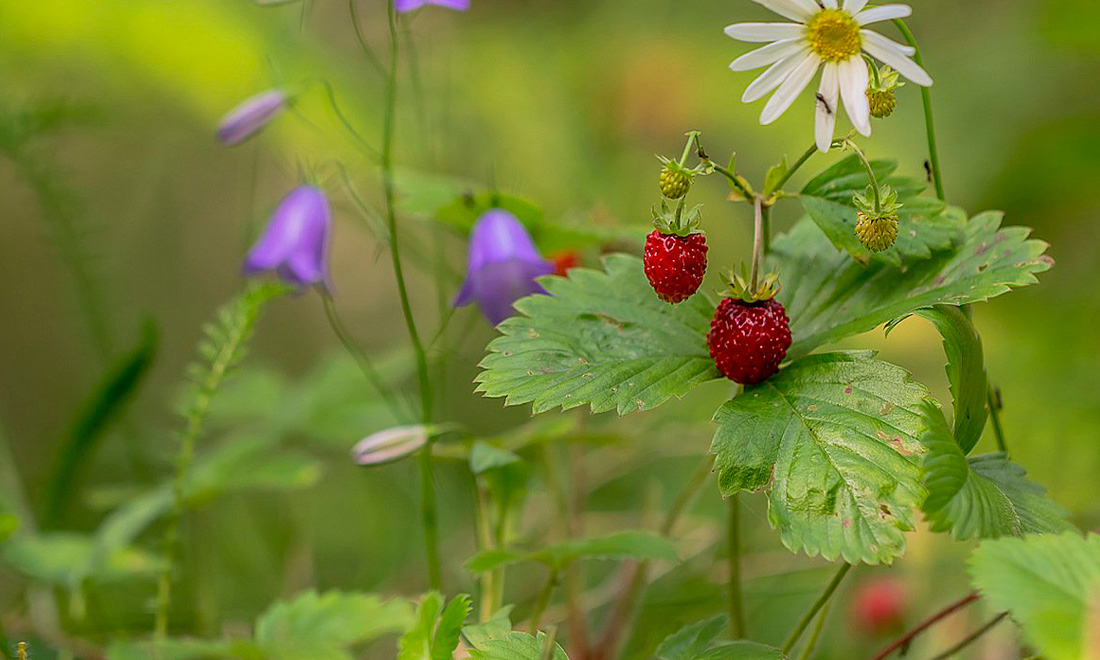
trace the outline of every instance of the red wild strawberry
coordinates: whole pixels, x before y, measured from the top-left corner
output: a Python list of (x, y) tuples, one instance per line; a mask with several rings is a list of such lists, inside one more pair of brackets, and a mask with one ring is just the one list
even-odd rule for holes
[(776, 373), (792, 342), (788, 318), (782, 305), (774, 298), (750, 303), (736, 298), (727, 297), (717, 307), (707, 339), (710, 352), (720, 372), (729, 379), (745, 385), (757, 384), (766, 380)]
[(867, 581), (858, 586), (853, 597), (851, 608), (851, 616), (855, 625), (869, 632), (877, 634), (889, 634), (900, 630), (904, 624), (907, 596), (904, 586), (898, 581), (890, 578), (879, 577)]
[(699, 288), (703, 280), (707, 267), (707, 255), (708, 249), (704, 235), (700, 233), (691, 233), (684, 236), (663, 233), (659, 230), (655, 230), (647, 236), (644, 254), (644, 270), (651, 285), (660, 299), (673, 304), (679, 303), (691, 297)]
[(580, 261), (580, 254), (575, 250), (560, 252), (550, 256), (549, 259), (553, 265), (555, 275), (562, 276), (566, 276), (570, 270), (578, 266)]

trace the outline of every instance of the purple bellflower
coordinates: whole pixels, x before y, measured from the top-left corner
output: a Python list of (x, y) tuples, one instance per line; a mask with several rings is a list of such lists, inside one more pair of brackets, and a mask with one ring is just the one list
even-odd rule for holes
[(279, 90), (269, 90), (250, 97), (228, 112), (221, 121), (217, 133), (218, 140), (226, 146), (234, 146), (245, 141), (259, 132), (287, 106), (288, 98), (285, 93)]
[(476, 302), (484, 315), (495, 325), (513, 314), (513, 303), (520, 298), (537, 293), (546, 293), (535, 278), (555, 272), (553, 264), (542, 258), (524, 226), (510, 213), (499, 209), (486, 212), (476, 222), (471, 232), (466, 279), (453, 304), (457, 307)]
[(467, 11), (470, 6), (470, 0), (396, 0), (395, 4), (395, 8), (398, 13), (404, 13), (411, 12), (426, 6), (435, 6), (442, 7), (458, 11)]
[(283, 281), (301, 288), (318, 285), (327, 291), (331, 290), (328, 269), (328, 246), (332, 217), (328, 201), (321, 189), (308, 185), (301, 185), (293, 190), (281, 200), (262, 235), (246, 256), (242, 269), (245, 276), (253, 276), (272, 271)]

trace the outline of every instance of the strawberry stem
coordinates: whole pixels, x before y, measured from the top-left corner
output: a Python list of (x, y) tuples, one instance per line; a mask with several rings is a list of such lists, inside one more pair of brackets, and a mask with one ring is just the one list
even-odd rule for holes
[(750, 290), (754, 296), (757, 291), (758, 287), (758, 278), (760, 263), (762, 259), (763, 249), (764, 222), (763, 219), (763, 199), (759, 196), (754, 196), (754, 238), (752, 259), (750, 281)]

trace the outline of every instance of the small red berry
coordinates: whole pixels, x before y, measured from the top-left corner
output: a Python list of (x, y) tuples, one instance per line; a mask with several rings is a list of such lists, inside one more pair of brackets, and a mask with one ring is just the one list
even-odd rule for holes
[(736, 298), (727, 297), (721, 302), (716, 310), (707, 339), (710, 352), (720, 372), (729, 379), (745, 385), (762, 383), (776, 373), (792, 342), (788, 318), (782, 305), (774, 299), (748, 303)]
[(560, 252), (550, 256), (549, 258), (555, 269), (555, 275), (562, 276), (566, 276), (571, 269), (577, 267), (580, 261), (580, 256), (576, 250)]
[(862, 583), (857, 589), (852, 599), (851, 614), (854, 624), (867, 632), (878, 634), (892, 633), (903, 627), (907, 595), (905, 589), (899, 581), (889, 578), (876, 578)]
[(699, 289), (707, 269), (707, 254), (708, 250), (704, 233), (694, 233), (683, 236), (662, 233), (657, 229), (647, 236), (644, 254), (644, 269), (650, 283), (659, 298), (669, 303), (679, 303), (690, 297)]

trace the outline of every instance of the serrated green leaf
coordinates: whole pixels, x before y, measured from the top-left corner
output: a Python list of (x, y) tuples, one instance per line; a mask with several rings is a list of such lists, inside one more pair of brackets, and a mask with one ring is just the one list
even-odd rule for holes
[(995, 609), (1011, 611), (1012, 618), (1022, 626), (1026, 637), (1048, 660), (1079, 660), (1097, 657), (1100, 648), (1085, 648), (1086, 639), (1097, 645), (1096, 629), (1100, 619), (1100, 536), (1093, 534), (1083, 537), (1076, 532), (1060, 535), (1029, 536), (1022, 539), (1008, 538), (983, 542), (970, 559), (970, 571), (975, 585)]
[(430, 654), (431, 660), (451, 660), (458, 645), (462, 627), (471, 610), (471, 600), (468, 595), (460, 594), (451, 600), (442, 613), (432, 641)]
[(1064, 509), (1046, 496), (1043, 488), (1027, 479), (1026, 470), (1011, 462), (1004, 453), (966, 457), (954, 439), (940, 411), (928, 405), (923, 412), (928, 430), (922, 441), (927, 450), (923, 463), (924, 481), (928, 494), (922, 507), (933, 531), (940, 532), (951, 531), (960, 540), (1022, 535), (1032, 533), (1059, 533), (1072, 529)]
[(879, 262), (864, 266), (852, 261), (846, 253), (838, 252), (815, 224), (808, 219), (798, 222), (791, 231), (774, 242), (770, 267), (780, 272), (784, 287), (778, 298), (787, 309), (794, 340), (787, 357), (792, 360), (806, 355), (819, 346), (870, 330), (893, 319), (939, 304), (962, 305), (982, 301), (1037, 281), (1036, 274), (1048, 270), (1054, 262), (1044, 254), (1047, 243), (1028, 239), (1029, 230), (1021, 227), (1000, 228), (1001, 213), (989, 212), (974, 217), (966, 224), (963, 239), (957, 247), (912, 264), (903, 271)]
[(426, 595), (417, 608), (413, 624), (400, 638), (397, 660), (430, 660), (432, 639), (436, 623), (443, 607), (444, 598), (437, 592), (431, 592)]
[(490, 397), (506, 397), (506, 405), (532, 403), (536, 414), (558, 407), (568, 409), (588, 404), (594, 413), (617, 410), (619, 414), (653, 408), (673, 397), (681, 397), (697, 385), (719, 376), (705, 344), (714, 308), (700, 294), (675, 307), (659, 300), (648, 284), (640, 259), (625, 255), (609, 255), (604, 262), (606, 272), (580, 268), (571, 270), (569, 278), (551, 277), (541, 280), (550, 295), (529, 296), (515, 304), (521, 314), (505, 321), (499, 328), (503, 335), (489, 344), (489, 353), (480, 365), (484, 370), (477, 376), (478, 390)]
[(724, 642), (713, 647), (696, 656), (695, 660), (782, 660), (785, 656), (780, 649), (767, 645), (746, 640), (739, 640), (730, 642)]
[(487, 642), (491, 640), (502, 639), (512, 630), (511, 613), (514, 607), (513, 605), (506, 605), (492, 614), (488, 620), (482, 623), (468, 625), (463, 627), (462, 633), (471, 646), (480, 648)]
[(938, 305), (928, 309), (919, 310), (914, 314), (932, 322), (940, 333), (948, 362), (946, 366), (950, 389), (954, 400), (954, 437), (964, 454), (968, 454), (980, 439), (988, 417), (987, 393), (988, 383), (984, 365), (983, 349), (981, 339), (969, 316), (958, 306)]
[(789, 171), (788, 161), (785, 155), (781, 162), (771, 167), (766, 174), (763, 196), (768, 196), (775, 192), (781, 180), (785, 178)]
[(709, 647), (711, 643), (719, 638), (725, 630), (729, 622), (729, 617), (723, 614), (688, 625), (665, 639), (656, 650), (656, 656), (662, 660), (692, 660), (697, 657)]
[[(470, 656), (472, 660), (542, 660), (548, 640), (546, 633), (538, 632), (537, 637), (523, 632), (513, 631), (499, 639), (490, 639), (485, 641), (480, 645), (470, 650)], [(560, 645), (554, 642), (553, 652), (546, 655), (552, 660), (570, 660)]]
[(606, 536), (582, 539), (569, 539), (538, 551), (528, 552), (507, 549), (483, 551), (475, 555), (467, 562), (466, 567), (470, 572), (478, 573), (525, 561), (533, 561), (542, 563), (554, 569), (560, 569), (578, 559), (631, 559), (677, 561), (678, 557), (675, 544), (667, 538), (651, 532), (638, 530), (628, 530)]
[(904, 532), (914, 529), (914, 509), (923, 499), (917, 456), (924, 451), (918, 439), (925, 428), (919, 411), (929, 392), (901, 368), (875, 359), (871, 352), (840, 352), (809, 356), (792, 363), (765, 383), (750, 387), (719, 409), (714, 418), (719, 427), (712, 444), (721, 492), (727, 496), (741, 490), (768, 490), (770, 520), (789, 549), (853, 563), (889, 563), (905, 551)]
[(289, 601), (276, 603), (257, 619), (253, 640), (264, 652), (265, 657), (278, 660), (289, 660), (306, 657), (316, 657), (324, 651), (328, 655), (342, 654), (347, 647), (406, 629), (412, 618), (411, 609), (406, 601), (398, 599), (386, 600), (371, 594), (332, 591), (321, 594), (308, 590)]

